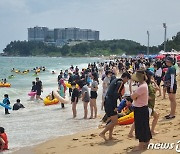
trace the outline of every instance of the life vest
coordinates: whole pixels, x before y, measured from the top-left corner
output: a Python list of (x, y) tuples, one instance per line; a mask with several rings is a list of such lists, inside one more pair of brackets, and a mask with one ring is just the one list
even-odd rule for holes
[[(6, 133), (2, 133), (1, 135), (0, 133), (0, 137), (4, 140), (5, 143), (4, 148), (3, 150), (7, 150), (8, 148), (8, 141)], [(2, 145), (0, 143), (0, 149)]]

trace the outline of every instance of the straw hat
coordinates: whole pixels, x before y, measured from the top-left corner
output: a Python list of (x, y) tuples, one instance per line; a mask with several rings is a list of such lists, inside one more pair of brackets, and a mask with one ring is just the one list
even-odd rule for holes
[(148, 80), (147, 79), (147, 78), (146, 74), (144, 70), (139, 70), (131, 76), (131, 79), (137, 82), (140, 82)]

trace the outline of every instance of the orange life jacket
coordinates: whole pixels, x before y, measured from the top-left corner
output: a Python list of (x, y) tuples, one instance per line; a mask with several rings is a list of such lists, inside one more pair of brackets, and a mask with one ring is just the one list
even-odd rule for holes
[[(1, 135), (0, 133), (0, 137), (4, 140), (5, 143), (4, 148), (3, 150), (7, 150), (8, 148), (8, 141), (6, 133), (2, 133)], [(0, 143), (0, 149), (2, 145)]]

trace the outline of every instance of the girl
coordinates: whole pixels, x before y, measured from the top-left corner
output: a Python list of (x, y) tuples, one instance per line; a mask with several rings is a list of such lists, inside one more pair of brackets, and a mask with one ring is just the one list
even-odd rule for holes
[[(59, 95), (64, 98), (65, 98), (66, 85), (65, 84), (63, 79), (60, 79), (59, 84)], [(64, 103), (61, 103), (61, 107), (64, 108)]]
[[(90, 87), (91, 88), (90, 97), (91, 98), (90, 101), (90, 106), (91, 114), (90, 119), (95, 118), (97, 118), (97, 108), (96, 101), (97, 97), (98, 83), (98, 78), (96, 73), (92, 73), (92, 76), (91, 77), (93, 81)], [(95, 114), (94, 118), (93, 115), (93, 114)]]

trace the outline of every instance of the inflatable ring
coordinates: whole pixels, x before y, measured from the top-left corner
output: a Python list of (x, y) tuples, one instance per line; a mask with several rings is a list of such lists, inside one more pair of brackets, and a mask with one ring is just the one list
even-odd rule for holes
[(30, 96), (35, 96), (36, 94), (37, 93), (32, 91), (27, 94)]
[[(71, 88), (72, 88), (71, 84), (67, 82), (65, 82), (66, 87)], [(79, 86), (80, 85), (76, 84), (76, 88), (79, 88)]]
[(40, 69), (37, 69), (36, 72), (39, 73), (40, 71)]
[(7, 109), (13, 109), (10, 107), (11, 106), (0, 102), (0, 106), (1, 106)]
[(125, 125), (132, 124), (134, 121), (134, 112), (131, 112), (131, 113), (118, 119), (118, 124), (121, 125)]
[(26, 72), (22, 72), (21, 74), (27, 74), (29, 72), (24, 71)]
[(13, 72), (17, 73), (20, 73), (20, 70), (16, 70)]
[(47, 105), (51, 105), (56, 104), (60, 101), (59, 100), (55, 98), (52, 100), (50, 100), (47, 96), (44, 100), (44, 104)]
[(0, 83), (0, 87), (10, 87), (12, 85), (9, 83)]

